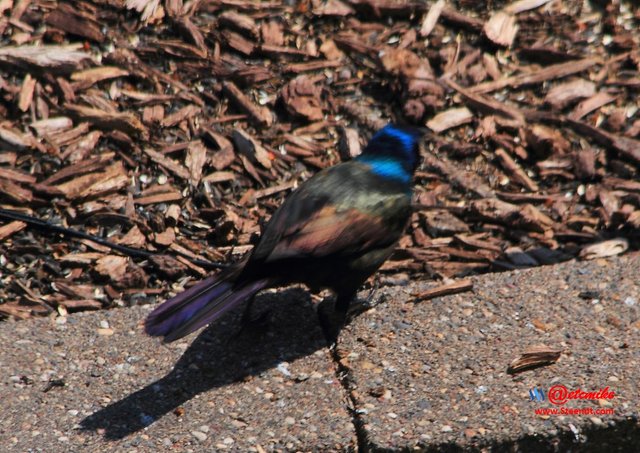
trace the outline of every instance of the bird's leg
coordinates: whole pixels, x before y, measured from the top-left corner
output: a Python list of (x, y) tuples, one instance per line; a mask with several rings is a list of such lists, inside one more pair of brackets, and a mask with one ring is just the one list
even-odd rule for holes
[(264, 326), (265, 322), (269, 314), (268, 310), (264, 312), (254, 319), (251, 318), (251, 313), (253, 305), (255, 301), (255, 295), (249, 299), (241, 317), (240, 322), (240, 328), (236, 334), (230, 337), (230, 341), (239, 337), (243, 334), (248, 331), (254, 331)]
[(336, 317), (345, 321), (347, 316), (347, 315), (351, 302), (354, 298), (357, 293), (354, 292), (347, 295), (339, 294), (337, 295), (337, 299), (335, 305), (335, 309)]
[(346, 323), (347, 319), (347, 315), (351, 300), (355, 297), (355, 292), (351, 293), (338, 293), (333, 312), (329, 310), (325, 311), (319, 311), (321, 325), (322, 325), (326, 337), (330, 345), (335, 344), (339, 333)]

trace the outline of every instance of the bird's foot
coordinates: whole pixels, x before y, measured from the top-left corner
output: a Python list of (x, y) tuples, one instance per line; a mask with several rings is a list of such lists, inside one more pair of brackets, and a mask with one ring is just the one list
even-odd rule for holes
[(374, 296), (380, 287), (380, 282), (378, 278), (374, 277), (373, 280), (373, 284), (365, 300), (367, 304), (371, 304), (372, 301)]
[(354, 319), (358, 316), (367, 311), (375, 307), (384, 300), (384, 295), (377, 300), (373, 300), (373, 296), (378, 289), (378, 285), (369, 292), (366, 298), (363, 299), (359, 298), (355, 298), (351, 303), (348, 310), (346, 318), (346, 324), (348, 324)]

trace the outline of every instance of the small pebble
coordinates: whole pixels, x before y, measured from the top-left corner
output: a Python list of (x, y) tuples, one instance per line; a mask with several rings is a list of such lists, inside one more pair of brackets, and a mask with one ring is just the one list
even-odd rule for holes
[(452, 427), (448, 425), (444, 425), (441, 429), (442, 432), (452, 432), (453, 430), (453, 428)]
[(277, 370), (287, 377), (291, 377), (291, 373), (288, 369), (288, 365), (290, 365), (286, 362), (282, 362), (277, 365)]
[(350, 70), (347, 68), (343, 69), (339, 72), (339, 78), (342, 80), (347, 80), (351, 78), (352, 78), (352, 74)]
[(191, 433), (199, 442), (203, 442), (207, 439), (207, 435), (204, 433), (200, 431), (192, 431)]

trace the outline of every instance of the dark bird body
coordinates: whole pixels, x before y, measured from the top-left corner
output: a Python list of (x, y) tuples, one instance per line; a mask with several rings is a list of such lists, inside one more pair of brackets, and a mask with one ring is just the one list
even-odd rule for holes
[(361, 285), (391, 254), (411, 215), (411, 178), (419, 162), (418, 134), (413, 130), (388, 125), (376, 133), (361, 155), (351, 161), (323, 170), (304, 183), (286, 199), (267, 224), (259, 242), (249, 257), (219, 275), (210, 277), (169, 300), (152, 312), (146, 320), (145, 327), (149, 335), (164, 336), (166, 342), (177, 340), (211, 322), (233, 307), (252, 297), (262, 289), (296, 283), (304, 283), (314, 291), (324, 288), (332, 289), (337, 295), (336, 309), (345, 314), (352, 299)]

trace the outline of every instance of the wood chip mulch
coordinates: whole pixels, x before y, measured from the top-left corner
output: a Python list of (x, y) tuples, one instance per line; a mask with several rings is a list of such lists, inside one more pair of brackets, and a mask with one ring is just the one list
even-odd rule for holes
[(633, 1), (523, 0), (514, 2), (367, 0), (255, 1), (245, 0), (125, 0), (66, 1), (0, 0), (0, 206), (99, 236), (119, 244), (160, 253), (149, 259), (130, 258), (87, 240), (69, 240), (41, 233), (20, 221), (0, 222), (0, 316), (21, 317), (153, 302), (208, 272), (184, 256), (228, 263), (250, 249), (262, 224), (293, 188), (319, 170), (357, 155), (373, 130), (395, 119), (431, 129), (416, 180), (415, 211), (408, 233), (382, 272), (411, 274), (412, 278), (452, 278), (477, 273), (554, 263), (572, 258), (591, 259), (639, 248), (640, 222), (640, 11)]

